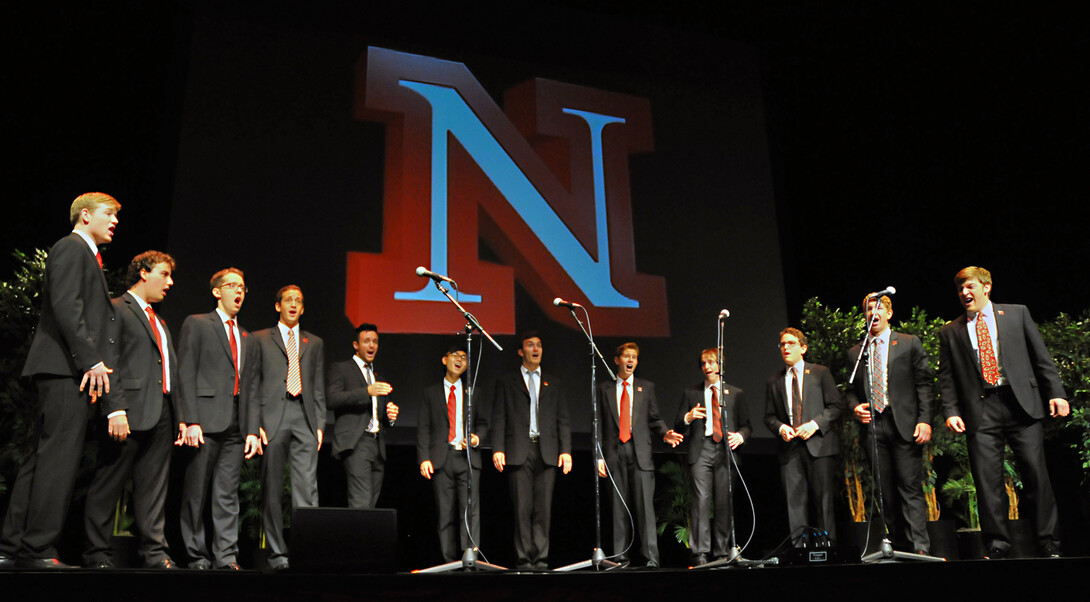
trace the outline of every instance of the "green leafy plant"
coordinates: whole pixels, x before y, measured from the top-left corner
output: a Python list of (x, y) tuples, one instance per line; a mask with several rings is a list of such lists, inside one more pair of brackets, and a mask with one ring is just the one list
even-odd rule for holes
[(688, 467), (681, 462), (674, 460), (669, 460), (658, 469), (659, 474), (666, 480), (666, 486), (657, 488), (656, 497), (657, 534), (662, 535), (669, 528), (673, 529), (674, 536), (678, 542), (688, 548), (690, 536), (690, 503), (692, 492), (692, 483)]

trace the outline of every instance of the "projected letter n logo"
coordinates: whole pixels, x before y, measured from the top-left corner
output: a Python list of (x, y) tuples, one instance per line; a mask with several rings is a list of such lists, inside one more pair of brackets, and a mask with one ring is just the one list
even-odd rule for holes
[[(348, 253), (346, 313), (353, 322), (374, 321), (387, 333), (451, 333), (461, 328), (463, 321), (429, 282), (414, 275), (419, 264), (459, 280), (462, 301), (493, 333), (515, 333), (514, 281), (516, 277), (550, 318), (572, 326), (567, 310), (551, 305), (557, 295), (591, 307), (595, 332), (607, 336), (665, 336), (669, 334), (664, 278), (636, 273), (628, 163), (628, 155), (652, 150), (649, 105), (644, 99), (540, 79), (528, 81), (505, 92), (505, 115), (463, 64), (370, 47), (358, 65), (355, 116), (360, 119), (385, 122), (387, 129), (382, 254)], [(483, 239), (504, 265), (479, 260), (479, 239)]]

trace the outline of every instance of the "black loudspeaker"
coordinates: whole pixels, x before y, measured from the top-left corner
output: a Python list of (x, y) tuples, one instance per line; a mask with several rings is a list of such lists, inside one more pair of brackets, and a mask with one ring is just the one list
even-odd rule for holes
[(375, 509), (369, 510), (342, 508), (327, 508), (315, 507), (294, 509), (292, 516), (290, 543), (290, 563), (293, 571), (314, 572), (347, 572), (394, 573), (397, 569), (397, 511), (393, 509)]

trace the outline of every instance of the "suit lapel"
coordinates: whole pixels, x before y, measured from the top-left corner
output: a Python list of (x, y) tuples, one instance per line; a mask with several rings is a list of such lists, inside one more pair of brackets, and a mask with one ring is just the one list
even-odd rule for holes
[(981, 372), (979, 361), (973, 349), (971, 341), (968, 333), (967, 318), (963, 313), (951, 323), (954, 325), (953, 334), (964, 360), (968, 366), (975, 368), (975, 372), (980, 376)]
[(615, 420), (615, 423), (619, 425), (619, 417), (618, 402), (616, 390), (616, 381), (612, 381), (611, 386), (606, 386), (606, 397), (608, 402), (607, 405), (612, 416)]
[(1003, 366), (1004, 341), (1011, 341), (1017, 336), (1013, 330), (1015, 326), (1012, 321), (1005, 316), (1005, 306), (992, 304), (997, 331), (997, 361), (999, 366)]
[(122, 297), (128, 308), (142, 325), (148, 336), (154, 344), (155, 338), (154, 334), (151, 329), (151, 324), (145, 312), (141, 310), (139, 305), (130, 293), (126, 292)]
[(221, 320), (218, 312), (214, 311), (207, 315), (209, 320), (214, 326), (214, 331), (215, 335), (220, 342), (223, 349), (229, 361), (232, 361), (232, 356), (229, 339), (226, 333), (226, 327)]
[[(271, 330), (271, 338), (275, 345), (285, 356), (287, 355), (282, 333), (278, 324)], [(302, 354), (300, 345), (301, 341), (296, 341), (297, 349), (301, 358)]]
[(820, 384), (816, 380), (816, 375), (811, 370), (811, 366), (808, 362), (804, 362), (803, 369), (804, 378), (803, 379), (803, 418), (804, 422), (808, 420), (819, 412), (813, 405), (813, 400), (818, 398), (821, 394)]

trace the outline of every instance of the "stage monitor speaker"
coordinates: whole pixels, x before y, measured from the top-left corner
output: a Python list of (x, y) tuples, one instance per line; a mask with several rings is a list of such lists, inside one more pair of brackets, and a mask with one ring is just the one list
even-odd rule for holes
[(360, 509), (315, 507), (294, 509), (292, 516), (290, 547), (290, 563), (293, 571), (314, 572), (348, 572), (393, 573), (397, 571), (397, 509)]

